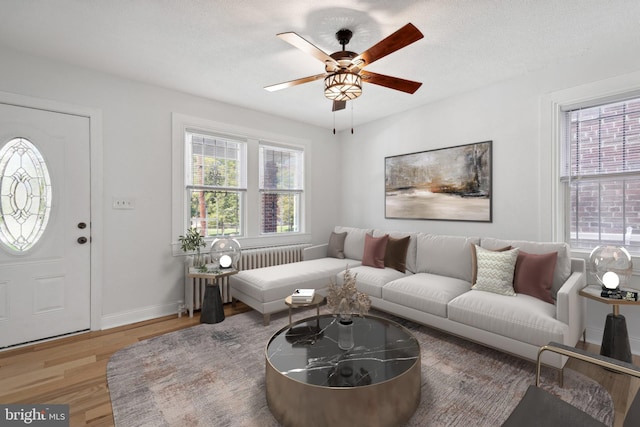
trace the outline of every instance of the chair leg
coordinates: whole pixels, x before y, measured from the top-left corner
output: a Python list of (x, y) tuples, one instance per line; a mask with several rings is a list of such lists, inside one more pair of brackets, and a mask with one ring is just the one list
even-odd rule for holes
[(232, 297), (231, 305), (233, 309), (234, 308), (235, 310), (237, 303), (236, 305), (237, 299)]
[(560, 388), (563, 388), (563, 379), (564, 379), (563, 375), (564, 369), (562, 368), (558, 370), (558, 381)]
[(268, 326), (270, 323), (270, 314), (263, 314), (263, 322), (264, 326)]

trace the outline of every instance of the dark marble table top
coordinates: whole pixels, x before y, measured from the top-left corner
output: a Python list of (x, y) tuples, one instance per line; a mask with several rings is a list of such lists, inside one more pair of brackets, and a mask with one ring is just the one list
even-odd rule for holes
[(419, 343), (407, 329), (392, 321), (377, 316), (353, 317), (354, 348), (342, 351), (338, 346), (338, 319), (331, 315), (322, 315), (301, 320), (277, 332), (268, 343), (266, 350), (267, 363), (271, 363), (276, 370), (290, 378), (307, 384), (328, 387), (355, 387), (381, 383), (403, 374), (416, 363), (420, 363), (420, 352)]

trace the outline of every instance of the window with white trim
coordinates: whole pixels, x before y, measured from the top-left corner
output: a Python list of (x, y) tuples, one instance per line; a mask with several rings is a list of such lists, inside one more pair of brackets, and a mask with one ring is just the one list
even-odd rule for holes
[(302, 211), (302, 201), (304, 193), (304, 153), (302, 149), (280, 146), (261, 142), (259, 146), (259, 172), (260, 214), (261, 234), (298, 232), (301, 230), (300, 223)]
[(573, 248), (589, 250), (601, 244), (624, 245), (633, 255), (640, 255), (640, 97), (578, 108), (564, 111), (563, 122), (565, 133), (562, 144), (561, 171), (561, 184), (564, 188), (567, 208), (566, 225), (569, 235), (570, 243)]
[(196, 227), (204, 237), (223, 236), (240, 236), (244, 234), (244, 214), (245, 196), (247, 189), (247, 142), (234, 138), (212, 135), (194, 130), (187, 129), (185, 133), (186, 163), (186, 198), (190, 227)]

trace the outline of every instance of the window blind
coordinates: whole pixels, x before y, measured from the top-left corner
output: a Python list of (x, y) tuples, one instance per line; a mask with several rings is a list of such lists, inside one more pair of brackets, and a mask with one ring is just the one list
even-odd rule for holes
[(613, 178), (640, 173), (640, 98), (625, 101), (565, 111), (565, 119), (566, 143), (563, 152), (561, 176), (563, 180), (598, 179), (605, 177)]
[(304, 187), (303, 178), (303, 173), (304, 151), (297, 149), (280, 147), (261, 143), (259, 151), (259, 160), (260, 164), (259, 177), (259, 184), (260, 190), (281, 190), (297, 192), (302, 192)]
[(188, 189), (207, 189), (230, 190), (236, 191), (241, 190), (246, 190), (246, 142), (199, 133), (189, 132), (186, 137), (190, 139), (190, 163), (188, 181)]

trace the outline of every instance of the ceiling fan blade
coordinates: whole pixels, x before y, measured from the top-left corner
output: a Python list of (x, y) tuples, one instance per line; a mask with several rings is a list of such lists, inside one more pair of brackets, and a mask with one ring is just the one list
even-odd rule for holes
[(278, 34), (276, 36), (283, 40), (306, 53), (314, 57), (324, 63), (330, 63), (337, 64), (336, 60), (326, 53), (294, 32), (287, 32)]
[(332, 108), (332, 112), (333, 112), (345, 109), (346, 107), (346, 101), (340, 101), (334, 100), (333, 103)]
[(362, 68), (385, 56), (398, 50), (424, 37), (423, 35), (413, 24), (409, 23), (392, 34), (379, 42), (353, 59), (353, 64), (355, 64), (357, 68)]
[(264, 89), (271, 92), (302, 84), (310, 82), (324, 78), (327, 75), (324, 73), (316, 75), (302, 78), (277, 84), (264, 87)]
[(418, 90), (422, 84), (422, 83), (399, 78), (375, 73), (363, 70), (360, 73), (364, 82), (371, 83), (412, 94)]

